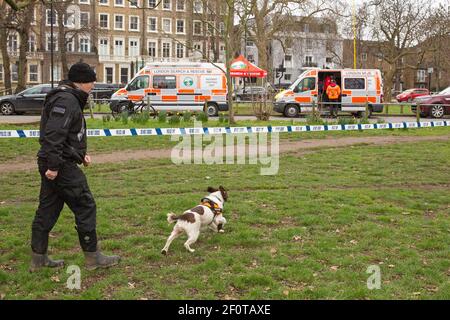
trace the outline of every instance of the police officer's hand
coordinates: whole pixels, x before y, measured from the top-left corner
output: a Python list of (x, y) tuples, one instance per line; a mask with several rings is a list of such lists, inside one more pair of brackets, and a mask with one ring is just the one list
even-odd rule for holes
[(45, 176), (48, 178), (46, 179), (53, 180), (57, 177), (58, 173), (58, 171), (47, 170), (45, 174)]
[(84, 158), (83, 165), (87, 167), (88, 166), (91, 164), (91, 157), (88, 155), (87, 154)]

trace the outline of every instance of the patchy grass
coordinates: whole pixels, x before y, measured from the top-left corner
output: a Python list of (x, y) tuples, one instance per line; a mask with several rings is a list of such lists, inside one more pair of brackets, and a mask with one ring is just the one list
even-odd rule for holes
[[(71, 291), (65, 285), (69, 275), (65, 270), (45, 270), (32, 274), (28, 274), (30, 231), (39, 192), (39, 179), (36, 172), (11, 172), (0, 177), (0, 293), (7, 299), (327, 299), (450, 299), (448, 244), (450, 240), (450, 204), (449, 199), (450, 145), (444, 141), (382, 146), (357, 146), (352, 148), (316, 151), (299, 157), (288, 155), (281, 157), (279, 174), (272, 176), (259, 176), (259, 165), (229, 165), (219, 166), (193, 165), (175, 166), (169, 160), (133, 161), (121, 164), (96, 165), (85, 170), (98, 206), (98, 229), (103, 249), (108, 253), (114, 252), (124, 258), (119, 267), (91, 272), (84, 270), (72, 213), (66, 207), (50, 237), (50, 251), (53, 256), (82, 267), (82, 289)], [(194, 255), (183, 248), (184, 236), (174, 241), (167, 257), (159, 254), (172, 228), (166, 221), (166, 212), (180, 212), (195, 205), (205, 193), (206, 187), (220, 184), (228, 188), (230, 198), (224, 209), (228, 222), (225, 234), (201, 233)], [(365, 286), (369, 275), (365, 272), (371, 264), (381, 267), (381, 290), (371, 290)], [(115, 143), (112, 138), (103, 143)]]

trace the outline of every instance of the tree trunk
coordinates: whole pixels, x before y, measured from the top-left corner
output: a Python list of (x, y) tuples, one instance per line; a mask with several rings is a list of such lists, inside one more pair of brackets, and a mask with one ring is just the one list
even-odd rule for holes
[[(67, 10), (67, 3), (62, 3), (55, 11), (57, 12), (58, 24), (58, 48), (59, 54), (62, 70), (61, 79), (68, 79), (68, 71), (69, 71), (67, 59), (66, 33), (66, 28), (63, 23), (64, 22), (63, 17)], [(74, 40), (73, 46), (76, 44)], [(73, 47), (74, 51), (77, 48)]]
[(20, 19), (19, 25), (17, 29), (20, 39), (19, 55), (18, 74), (18, 81), (17, 86), (15, 92), (17, 93), (24, 90), (26, 88), (27, 76), (27, 56), (29, 36), (29, 27), (31, 23), (34, 7), (34, 3), (32, 2), (22, 11), (22, 19)]
[(193, 48), (193, 1), (186, 1), (186, 31), (187, 35), (186, 42), (186, 57), (190, 58), (191, 50), (192, 46)]
[(227, 12), (225, 18), (225, 26), (226, 32), (225, 36), (226, 56), (226, 72), (228, 91), (227, 97), (229, 109), (229, 124), (235, 124), (233, 105), (233, 101), (232, 97), (233, 91), (232, 80), (230, 72), (231, 68), (231, 64), (234, 54), (235, 49), (233, 45), (234, 43), (234, 18), (235, 12), (234, 14), (235, 7), (234, 9), (235, 0), (227, 0)]
[(10, 65), (10, 59), (8, 54), (7, 45), (7, 31), (6, 27), (2, 24), (1, 26), (0, 24), (0, 44), (1, 52), (3, 60), (4, 82), (5, 88), (10, 93), (12, 93), (11, 70)]

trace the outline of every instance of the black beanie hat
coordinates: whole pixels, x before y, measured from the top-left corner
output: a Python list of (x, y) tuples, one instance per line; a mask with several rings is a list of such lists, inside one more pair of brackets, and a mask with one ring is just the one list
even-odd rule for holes
[(68, 79), (73, 82), (76, 83), (84, 83), (95, 82), (96, 80), (96, 74), (94, 70), (87, 64), (82, 62), (78, 62), (71, 66), (71, 67), (68, 74)]

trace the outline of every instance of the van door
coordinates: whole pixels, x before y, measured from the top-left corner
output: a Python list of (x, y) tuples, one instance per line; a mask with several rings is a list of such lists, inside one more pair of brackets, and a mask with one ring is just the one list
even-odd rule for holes
[(149, 84), (149, 76), (147, 75), (140, 75), (142, 76), (138, 76), (131, 81), (126, 87), (127, 93), (127, 99), (133, 101), (139, 101), (143, 99), (145, 94), (144, 90), (148, 88)]
[(342, 111), (353, 112), (364, 111), (367, 100), (367, 81), (365, 76), (361, 75), (344, 75), (342, 81), (342, 91), (341, 95)]
[(300, 80), (297, 84), (293, 89), (295, 102), (300, 106), (299, 112), (305, 112), (312, 111), (312, 107), (313, 101), (317, 107), (318, 96), (317, 91), (318, 93), (317, 84), (317, 76), (309, 76)]
[(174, 111), (178, 109), (177, 106), (178, 101), (177, 90), (177, 83), (175, 75), (154, 75), (152, 81), (153, 89), (155, 89), (152, 98), (151, 97), (152, 104), (156, 110)]

